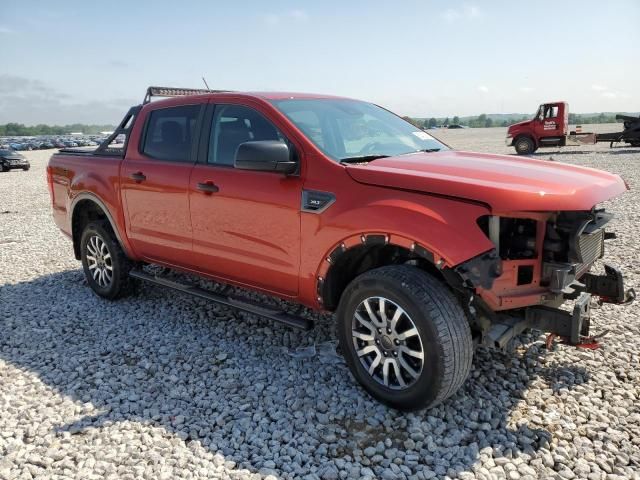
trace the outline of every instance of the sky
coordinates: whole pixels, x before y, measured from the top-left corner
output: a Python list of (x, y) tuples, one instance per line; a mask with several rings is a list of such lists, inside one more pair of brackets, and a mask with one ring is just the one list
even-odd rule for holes
[(277, 90), (341, 95), (375, 102), (403, 115), (422, 117), (464, 116), (485, 113), (533, 113), (540, 102), (568, 100), (572, 112), (640, 111), (640, 62), (637, 49), (640, 44), (640, 0), (603, 0), (514, 2), (485, 0), (481, 2), (412, 0), (382, 1), (202, 1), (68, 1), (0, 0), (0, 124), (12, 121), (28, 124), (117, 123), (131, 105), (140, 103), (148, 85), (203, 88), (201, 77), (205, 76), (211, 88), (254, 91)]

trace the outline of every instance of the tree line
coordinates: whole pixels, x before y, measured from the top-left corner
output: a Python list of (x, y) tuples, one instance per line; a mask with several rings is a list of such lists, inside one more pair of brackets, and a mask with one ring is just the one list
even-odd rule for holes
[(97, 134), (103, 131), (113, 131), (116, 127), (112, 125), (102, 125), (72, 124), (59, 126), (57, 125), (49, 125), (41, 124), (32, 126), (28, 126), (18, 123), (8, 123), (6, 124), (0, 124), (0, 136), (27, 136), (50, 135), (65, 135), (71, 132), (80, 132), (84, 134)]
[[(28, 126), (18, 123), (0, 124), (0, 136), (27, 136), (50, 135), (65, 135), (71, 132), (79, 132), (90, 135), (105, 131), (113, 131), (116, 126), (107, 124), (101, 125), (89, 124), (49, 125), (43, 124)], [(447, 126), (455, 124), (473, 128), (506, 127), (512, 124), (532, 118), (533, 117), (524, 115), (505, 118), (495, 118), (484, 113), (477, 116), (463, 117), (456, 116), (441, 118), (415, 118), (406, 116), (402, 117), (419, 128), (427, 128), (441, 126)], [(615, 113), (583, 114), (569, 113), (569, 123), (573, 125), (600, 123), (616, 123)]]
[(615, 119), (616, 113), (612, 113), (586, 114), (577, 114), (569, 113), (569, 123), (578, 125), (583, 124), (611, 123), (620, 123), (623, 121)]
[[(506, 127), (515, 123), (532, 119), (533, 115), (530, 116), (524, 115), (505, 118), (493, 118), (489, 115), (483, 113), (477, 116), (465, 117), (454, 116), (450, 119), (449, 117), (432, 118), (415, 118), (406, 116), (402, 117), (417, 127), (426, 129), (434, 127), (454, 125), (458, 125), (475, 128)], [(603, 113), (597, 114), (579, 114), (569, 113), (569, 124), (576, 125), (600, 123), (611, 123), (622, 122), (615, 119), (615, 113), (607, 114)]]

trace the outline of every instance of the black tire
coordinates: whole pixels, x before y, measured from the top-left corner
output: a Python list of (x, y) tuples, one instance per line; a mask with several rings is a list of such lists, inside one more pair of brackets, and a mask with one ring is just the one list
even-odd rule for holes
[(0, 167), (0, 171), (2, 172), (6, 172), (9, 171), (9, 168), (4, 165), (1, 165)]
[(535, 144), (531, 138), (524, 136), (522, 136), (515, 139), (513, 144), (517, 154), (522, 155), (527, 155), (531, 154), (535, 152), (536, 148)]
[(30, 168), (30, 166), (24, 166), (26, 167), (22, 167), (22, 168), (24, 171), (28, 171)]
[[(402, 410), (411, 410), (434, 407), (452, 395), (462, 386), (470, 371), (473, 354), (473, 344), (468, 321), (461, 306), (452, 292), (439, 280), (416, 267), (400, 265), (377, 268), (360, 275), (349, 284), (341, 298), (337, 313), (339, 342), (347, 363), (356, 379), (372, 396), (388, 406)], [(403, 389), (389, 388), (371, 375), (358, 356), (356, 343), (361, 341), (353, 337), (354, 315), (362, 302), (373, 297), (382, 297), (404, 310), (418, 332), (420, 345), (423, 349), (423, 363), (420, 373)], [(377, 344), (382, 339), (378, 329)], [(389, 358), (398, 352), (389, 351)]]
[[(111, 300), (117, 299), (126, 296), (135, 292), (136, 285), (134, 280), (129, 275), (130, 270), (134, 267), (134, 263), (126, 256), (113, 232), (109, 223), (104, 220), (88, 223), (82, 233), (80, 246), (81, 252), (81, 259), (85, 276), (90, 287), (99, 296)], [(100, 284), (100, 279), (95, 279), (90, 266), (89, 257), (93, 256), (89, 249), (95, 249), (94, 245), (89, 246), (89, 242), (96, 242), (95, 237), (103, 242), (110, 257), (102, 263), (106, 263), (111, 269), (111, 279)]]

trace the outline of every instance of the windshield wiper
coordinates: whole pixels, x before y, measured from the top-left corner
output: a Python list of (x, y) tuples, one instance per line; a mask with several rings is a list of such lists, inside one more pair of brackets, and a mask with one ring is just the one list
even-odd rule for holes
[(398, 155), (399, 156), (406, 155), (423, 152), (430, 153), (437, 152), (441, 151), (441, 148), (426, 148), (428, 149), (423, 149), (406, 152)]
[(380, 154), (376, 155), (367, 155), (348, 157), (338, 160), (342, 163), (364, 163), (372, 161), (377, 159), (384, 158), (388, 158), (390, 155), (383, 155)]

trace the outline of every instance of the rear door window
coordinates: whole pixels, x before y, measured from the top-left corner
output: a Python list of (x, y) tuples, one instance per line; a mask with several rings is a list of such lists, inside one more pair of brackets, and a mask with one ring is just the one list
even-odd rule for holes
[(151, 112), (147, 124), (142, 153), (155, 159), (180, 162), (192, 162), (192, 150), (195, 139), (197, 123), (201, 105), (187, 105), (158, 109)]

